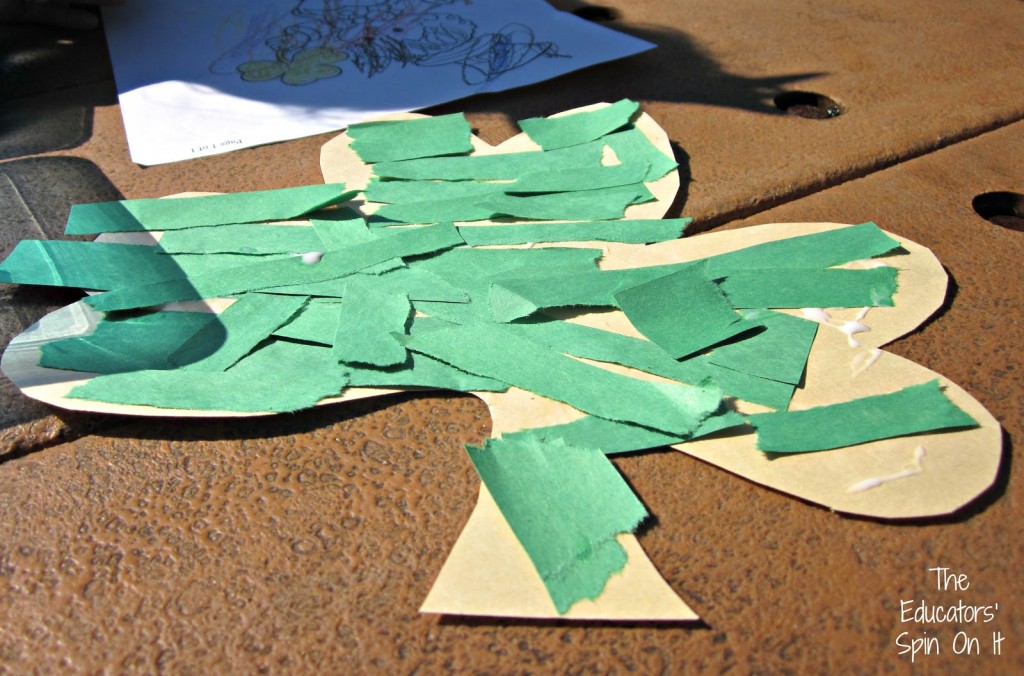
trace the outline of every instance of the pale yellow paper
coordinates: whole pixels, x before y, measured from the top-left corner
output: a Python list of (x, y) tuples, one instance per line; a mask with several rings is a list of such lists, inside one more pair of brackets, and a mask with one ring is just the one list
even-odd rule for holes
[(635, 621), (678, 621), (695, 620), (699, 617), (677, 596), (656, 570), (632, 534), (623, 534), (617, 539), (627, 552), (629, 563), (622, 572), (611, 577), (601, 596), (595, 601), (580, 601), (564, 615), (559, 615), (530, 559), (485, 487), (481, 485), (478, 503), (420, 610), (427, 613), (536, 618), (559, 618), (582, 620), (611, 619)]

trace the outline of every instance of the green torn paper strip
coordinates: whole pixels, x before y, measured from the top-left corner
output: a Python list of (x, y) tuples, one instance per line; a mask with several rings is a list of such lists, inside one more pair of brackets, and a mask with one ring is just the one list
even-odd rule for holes
[[(361, 217), (356, 216), (351, 218), (340, 218), (328, 220), (322, 219), (311, 219), (312, 226), (322, 243), (321, 251), (340, 249), (357, 244), (369, 242), (377, 239), (383, 234), (391, 234), (384, 232), (371, 231)], [(369, 274), (378, 274), (399, 268), (405, 265), (401, 258), (395, 258), (366, 268), (362, 272)], [(402, 232), (397, 229), (393, 232)]]
[[(693, 432), (706, 417), (718, 409), (722, 393), (711, 389), (638, 380), (589, 365), (546, 348), (541, 344), (527, 339), (512, 327), (481, 323), (437, 328), (435, 323), (414, 322), (406, 348), (436, 358), (468, 372), (496, 379), (567, 404), (588, 413), (613, 420), (635, 423), (674, 434), (687, 435)], [(429, 330), (417, 330), (429, 325)]]
[(406, 294), (383, 291), (376, 285), (365, 279), (349, 281), (345, 294), (337, 309), (332, 355), (336, 360), (347, 363), (364, 364), (384, 367), (403, 364), (407, 357), (406, 349), (392, 334), (406, 334), (412, 313), (412, 307)]
[(175, 368), (169, 356), (197, 332), (212, 323), (216, 324), (215, 315), (208, 312), (156, 312), (139, 316), (120, 318), (103, 317), (91, 335), (63, 339), (42, 344), (40, 363), (43, 367), (95, 373), (116, 373), (143, 370), (163, 370)]
[(765, 310), (754, 310), (740, 313), (748, 320), (762, 325), (765, 330), (751, 334), (743, 339), (717, 346), (706, 358), (716, 365), (761, 377), (795, 385), (801, 382), (810, 350), (818, 328), (818, 323), (776, 312)]
[(101, 290), (182, 278), (249, 264), (255, 261), (265, 261), (286, 256), (272, 255), (257, 257), (245, 254), (193, 254), (167, 255), (155, 246), (101, 242), (69, 241), (24, 240), (19, 243), (0, 267), (0, 281)]
[(496, 279), (489, 291), (489, 301), (493, 318), (498, 321), (507, 322), (522, 318), (542, 309), (568, 307), (615, 307), (614, 294), (621, 290), (642, 284), (657, 278), (694, 265), (693, 263), (681, 263), (630, 269), (605, 271), (594, 268), (560, 272), (550, 275), (538, 275), (527, 278)]
[(613, 104), (592, 110), (545, 118), (532, 118), (519, 121), (519, 126), (531, 139), (545, 150), (549, 150), (577, 145), (600, 138), (629, 124), (640, 108), (637, 102), (624, 99)]
[(976, 427), (977, 422), (948, 399), (941, 390), (937, 379), (922, 384), (910, 386), (892, 393), (871, 396), (847, 402), (797, 411), (783, 411), (751, 415), (749, 421), (757, 431), (757, 446), (762, 451), (780, 453), (792, 453), (824, 450), (854, 445), (882, 439), (955, 428)]
[(466, 200), (504, 193), (541, 193), (592, 190), (634, 184), (643, 182), (650, 168), (646, 163), (605, 166), (596, 163), (592, 166), (582, 166), (570, 172), (563, 169), (540, 170), (520, 176), (514, 181), (490, 182), (467, 180), (455, 181), (407, 180), (372, 180), (364, 193), (368, 201), (397, 204), (442, 202), (456, 200)]
[(372, 170), (380, 178), (415, 180), (480, 181), (495, 180), (515, 180), (527, 173), (552, 170), (572, 170), (597, 166), (601, 163), (604, 145), (602, 139), (583, 145), (545, 152), (537, 151), (456, 157), (447, 157), (384, 162), (373, 165)]
[(558, 439), (542, 444), (530, 439), (517, 440), (491, 439), (482, 448), (467, 446), (467, 452), (500, 510), (537, 569), (558, 611), (564, 614), (576, 601), (598, 597), (610, 576), (623, 568), (627, 562), (626, 554), (615, 538), (618, 534), (632, 532), (647, 517), (647, 511), (612, 464), (600, 450), (567, 445)]
[(15, 283), (103, 290), (136, 284), (143, 284), (183, 276), (181, 268), (171, 257), (160, 254), (157, 248), (150, 246), (108, 243), (72, 241), (22, 240), (0, 266), (0, 281)]
[(589, 220), (608, 220), (622, 218), (628, 206), (654, 200), (653, 196), (642, 182), (597, 190), (586, 190), (535, 195), (531, 196), (503, 195), (495, 195), (484, 198), (482, 203), (496, 214), (535, 220), (562, 220), (566, 219)]
[(654, 145), (641, 131), (635, 128), (630, 128), (604, 137), (595, 143), (603, 143), (612, 149), (621, 164), (647, 164), (649, 168), (644, 180), (648, 182), (657, 180), (675, 169), (678, 165), (676, 161)]
[(251, 224), (231, 224), (214, 227), (199, 227), (165, 232), (158, 243), (159, 250), (171, 254), (201, 254), (236, 253), (253, 255), (305, 253), (311, 251), (324, 250), (324, 245), (314, 228), (306, 226)]
[(872, 307), (893, 305), (893, 296), (896, 290), (898, 270), (889, 266), (869, 269), (780, 269), (739, 271), (732, 273), (719, 283), (734, 308), (745, 308)]
[(351, 147), (363, 161), (369, 163), (470, 153), (473, 148), (470, 139), (472, 131), (463, 114), (450, 114), (434, 117), (405, 120), (370, 122), (350, 125), (347, 132), (352, 139)]
[(891, 252), (899, 247), (899, 242), (887, 235), (875, 224), (870, 222), (857, 225), (765, 243), (707, 258), (709, 278), (722, 278), (738, 272), (750, 270), (767, 270), (785, 268), (825, 268), (859, 260), (867, 259)]
[(681, 237), (692, 218), (651, 220), (584, 221), (549, 223), (532, 223), (511, 225), (465, 226), (459, 227), (459, 233), (470, 246), (510, 245), (533, 243), (584, 241), (599, 241), (643, 244), (673, 240)]
[(394, 367), (376, 368), (349, 364), (349, 387), (419, 387), (450, 390), (462, 392), (502, 392), (508, 389), (507, 383), (465, 372), (441, 361), (422, 354), (409, 353), (405, 363)]
[(491, 283), (506, 278), (562, 275), (571, 276), (596, 270), (596, 262), (603, 254), (602, 249), (588, 248), (483, 249), (456, 248), (416, 262), (416, 267), (432, 273), (469, 293), (474, 300), (486, 299)]
[(339, 394), (348, 382), (345, 368), (331, 359), (329, 350), (286, 341), (273, 341), (251, 354), (227, 371), (148, 370), (98, 376), (72, 389), (68, 396), (73, 398), (122, 404), (148, 405), (162, 408), (196, 410), (219, 410), (239, 412), (290, 412), (314, 406), (321, 398)]
[(459, 200), (435, 200), (420, 202), (385, 204), (374, 215), (403, 223), (431, 223), (449, 221), (469, 222), (504, 217), (538, 220), (560, 220), (567, 219), (608, 220), (621, 218), (629, 205), (649, 201), (654, 198), (642, 183), (602, 189), (552, 193), (526, 196), (503, 194), (491, 194)]
[(570, 322), (558, 321), (527, 321), (508, 325), (527, 337), (558, 352), (597, 361), (618, 364), (656, 375), (692, 385), (699, 385), (709, 380), (727, 394), (746, 401), (783, 409), (788, 406), (794, 390), (792, 385), (721, 367), (709, 362), (706, 355), (680, 362), (674, 359), (656, 345), (648, 341)]
[(639, 285), (622, 290), (614, 294), (615, 300), (637, 330), (676, 359), (693, 354), (757, 327), (759, 324), (743, 319), (735, 310), (716, 284), (705, 277), (705, 264), (697, 264)]
[(122, 287), (86, 299), (94, 308), (104, 311), (129, 309), (152, 306), (168, 302), (229, 296), (245, 292), (295, 284), (316, 282), (343, 277), (396, 257), (429, 253), (464, 243), (453, 225), (445, 224), (420, 228), (410, 228), (401, 233), (325, 253), (318, 262), (307, 264), (299, 257), (284, 258), (221, 270), (213, 273), (195, 275), (185, 279)]
[[(314, 282), (286, 285), (264, 289), (265, 292), (339, 298), (344, 297), (349, 282), (371, 276), (382, 291), (386, 290), (392, 292), (405, 294), (412, 300), (448, 303), (467, 303), (470, 297), (465, 291), (424, 269), (402, 267), (384, 274), (372, 275), (357, 273), (339, 278)], [(334, 321), (328, 321), (329, 326), (333, 327)], [(373, 270), (376, 266), (366, 269)]]
[(374, 213), (375, 217), (392, 221), (398, 223), (432, 223), (450, 221), (461, 221), (466, 222), (488, 220), (496, 216), (495, 210), (484, 204), (479, 204), (475, 200), (480, 198), (467, 198), (463, 200), (455, 200), (445, 199), (403, 203), (385, 204)]
[(217, 315), (217, 321), (209, 324), (199, 331), (170, 356), (171, 361), (187, 371), (225, 371), (242, 359), (273, 333), (275, 329), (286, 323), (299, 312), (307, 301), (306, 297), (250, 293), (241, 294), (229, 307)]
[(367, 201), (385, 203), (404, 203), (459, 200), (504, 192), (511, 182), (493, 183), (472, 180), (452, 181), (408, 180), (391, 180), (383, 181), (374, 179), (370, 182), (364, 192)]
[(642, 183), (650, 170), (649, 163), (632, 163), (606, 166), (598, 165), (569, 172), (557, 170), (548, 170), (526, 174), (509, 184), (503, 184), (504, 192), (510, 194), (566, 192), (605, 189)]
[(560, 440), (567, 445), (601, 449), (604, 454), (611, 455), (639, 451), (684, 442), (700, 437), (746, 425), (746, 418), (735, 411), (724, 409), (705, 419), (693, 434), (684, 438), (663, 433), (641, 426), (618, 422), (592, 416), (584, 416), (570, 423), (540, 428), (532, 428), (502, 435), (503, 440), (535, 439), (541, 443), (546, 443), (551, 440)]
[(168, 230), (206, 226), (292, 219), (317, 210), (349, 200), (356, 195), (358, 191), (344, 191), (344, 184), (324, 184), (272, 190), (181, 198), (140, 199), (76, 205), (72, 206), (65, 234), (77, 235), (146, 230)]

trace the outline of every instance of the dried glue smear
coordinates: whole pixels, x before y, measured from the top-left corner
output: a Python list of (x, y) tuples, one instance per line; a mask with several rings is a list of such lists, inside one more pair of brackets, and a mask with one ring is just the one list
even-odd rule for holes
[(900, 471), (892, 474), (879, 477), (869, 478), (856, 483), (847, 488), (847, 493), (857, 493), (878, 487), (888, 482), (909, 477), (923, 472), (923, 467), (921, 462), (926, 453), (924, 446), (919, 446), (915, 449), (912, 463)]
[(851, 368), (852, 372), (855, 377), (865, 372), (878, 361), (882, 354), (882, 350), (878, 348), (873, 348), (865, 352), (861, 352), (856, 355), (851, 362)]
[(855, 320), (849, 321), (834, 320), (828, 312), (820, 308), (804, 308), (800, 311), (806, 319), (834, 328), (847, 335), (850, 348), (860, 347), (860, 342), (855, 338), (855, 334), (870, 332), (871, 328), (862, 321), (866, 316), (871, 307), (864, 307), (858, 314)]

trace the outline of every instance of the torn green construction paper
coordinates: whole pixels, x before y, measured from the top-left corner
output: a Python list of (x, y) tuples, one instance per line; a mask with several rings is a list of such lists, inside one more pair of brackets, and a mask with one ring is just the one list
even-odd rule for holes
[(364, 192), (365, 199), (372, 202), (389, 203), (401, 203), (460, 200), (503, 192), (512, 182), (492, 183), (472, 180), (450, 181), (416, 180), (391, 180), (383, 181), (375, 179), (370, 182)]
[(385, 204), (374, 213), (375, 217), (386, 219), (399, 223), (429, 223), (461, 221), (474, 221), (489, 220), (497, 214), (493, 209), (483, 204), (479, 204), (474, 201), (479, 198), (467, 198), (463, 200), (451, 200), (447, 199)]
[[(371, 231), (363, 218), (356, 216), (351, 218), (323, 219), (311, 219), (311, 224), (323, 244), (321, 251), (341, 249), (357, 244), (369, 242), (377, 239), (383, 234), (390, 233), (378, 231)], [(365, 268), (362, 272), (368, 274), (379, 274), (406, 266), (401, 258), (396, 258)]]
[(406, 348), (434, 357), (465, 371), (492, 378), (567, 404), (588, 413), (614, 420), (635, 423), (674, 434), (687, 435), (693, 432), (706, 417), (718, 409), (721, 399), (721, 392), (703, 388), (638, 380), (596, 367), (558, 353), (524, 337), (512, 327), (480, 323), (450, 326), (442, 329), (417, 330), (418, 322), (414, 320)]
[(341, 249), (357, 244), (369, 242), (380, 238), (377, 234), (370, 231), (362, 217), (355, 216), (350, 218), (328, 219), (315, 218), (309, 219), (313, 229), (324, 247), (323, 251)]
[(392, 334), (406, 334), (413, 309), (406, 294), (382, 291), (375, 283), (364, 278), (360, 280), (350, 280), (346, 289), (346, 293), (337, 307), (332, 355), (337, 361), (383, 367), (403, 364), (407, 357), (406, 349)]
[(765, 330), (753, 333), (743, 339), (717, 346), (707, 357), (710, 362), (716, 365), (765, 378), (796, 385), (801, 382), (810, 350), (818, 327), (818, 323), (767, 310), (740, 312), (746, 319), (764, 326)]
[(570, 446), (598, 448), (606, 455), (634, 452), (679, 443), (725, 430), (740, 427), (746, 424), (746, 417), (726, 408), (705, 419), (693, 434), (685, 438), (663, 433), (641, 426), (613, 421), (588, 415), (569, 423), (541, 428), (532, 428), (502, 435), (503, 440), (536, 439), (538, 443), (546, 443), (552, 440), (559, 440)]
[(391, 204), (434, 203), (469, 200), (479, 202), (475, 198), (506, 193), (535, 193), (568, 192), (616, 187), (644, 182), (650, 166), (645, 162), (607, 166), (597, 163), (581, 166), (569, 171), (562, 168), (536, 170), (517, 177), (513, 181), (489, 182), (478, 180), (445, 181), (441, 180), (372, 180), (365, 190), (366, 200)]
[(307, 264), (299, 256), (263, 262), (192, 276), (186, 279), (122, 287), (86, 299), (96, 310), (107, 311), (153, 306), (168, 302), (228, 296), (246, 292), (296, 284), (317, 282), (343, 277), (390, 259), (407, 255), (423, 254), (464, 244), (456, 229), (450, 223), (434, 226), (407, 229), (403, 232), (338, 250), (326, 252), (319, 261)]
[(534, 220), (609, 220), (622, 218), (628, 206), (654, 200), (653, 196), (642, 182), (629, 185), (593, 190), (551, 193), (528, 196), (505, 195), (492, 195), (482, 199), (481, 204), (493, 210), (494, 214)]
[(577, 357), (617, 364), (692, 385), (698, 385), (710, 379), (726, 393), (743, 400), (777, 408), (787, 408), (794, 389), (791, 385), (720, 367), (711, 363), (703, 356), (680, 362), (674, 359), (656, 345), (648, 341), (570, 322), (558, 321), (529, 321), (508, 324), (530, 339), (543, 344), (552, 350)]
[(77, 204), (72, 206), (66, 230), (67, 235), (77, 235), (146, 230), (168, 230), (206, 226), (292, 219), (323, 208), (344, 202), (355, 196), (358, 191), (344, 191), (344, 184), (326, 184), (272, 190), (192, 197), (128, 200), (88, 204)]
[(422, 354), (408, 353), (407, 361), (399, 366), (383, 368), (374, 368), (358, 365), (349, 365), (349, 387), (419, 387), (466, 392), (502, 392), (508, 389), (509, 384), (463, 371), (443, 362)]
[(54, 240), (21, 240), (0, 266), (0, 281), (4, 282), (101, 290), (146, 283), (184, 276), (181, 268), (171, 257), (160, 254), (156, 248), (151, 246), (108, 243)]
[(171, 254), (201, 254), (234, 253), (254, 255), (279, 254), (292, 254), (324, 250), (325, 246), (313, 228), (302, 226), (255, 224), (231, 224), (212, 227), (201, 227), (168, 231), (163, 234), (158, 245), (159, 250)]
[(742, 400), (767, 406), (777, 409), (787, 408), (795, 390), (795, 385), (769, 379), (719, 366), (708, 361), (704, 354), (687, 360), (681, 363), (682, 369), (693, 372), (683, 382), (701, 382), (705, 379), (709, 379), (717, 386), (730, 395)]
[(482, 448), (467, 446), (467, 451), (481, 478), (536, 568), (559, 612), (564, 614), (576, 601), (598, 597), (610, 576), (623, 568), (628, 560), (616, 539), (617, 534), (632, 532), (647, 517), (647, 511), (612, 464), (600, 450), (567, 445), (558, 439), (543, 444), (531, 439), (516, 440), (490, 439)]
[(72, 389), (68, 396), (73, 398), (122, 404), (145, 405), (163, 408), (197, 410), (219, 410), (239, 412), (289, 412), (311, 407), (321, 399), (340, 393), (347, 383), (346, 370), (330, 358), (330, 351), (325, 349), (309, 350), (303, 344), (284, 341), (273, 341), (245, 358), (226, 371), (149, 370), (98, 376)]
[(891, 252), (900, 247), (899, 242), (884, 233), (876, 224), (870, 222), (857, 225), (765, 243), (726, 253), (706, 259), (709, 278), (722, 278), (738, 272), (750, 270), (768, 270), (786, 268), (826, 268), (854, 261), (867, 259)]
[(922, 384), (907, 387), (891, 393), (866, 397), (847, 402), (796, 411), (784, 411), (751, 415), (749, 421), (757, 431), (757, 446), (762, 451), (780, 453), (792, 453), (824, 450), (859, 444), (876, 440), (955, 428), (976, 427), (977, 422), (948, 399), (941, 390), (937, 379)]
[(509, 225), (463, 226), (458, 228), (461, 236), (470, 246), (507, 245), (552, 242), (599, 241), (644, 244), (679, 239), (692, 219), (649, 220), (584, 221), (545, 223), (532, 223)]
[(607, 220), (621, 218), (629, 205), (649, 201), (654, 198), (643, 183), (595, 190), (549, 193), (525, 196), (505, 194), (490, 194), (458, 200), (435, 200), (416, 202), (385, 204), (374, 215), (403, 223), (430, 223), (448, 221), (470, 222), (505, 217), (535, 220), (562, 220), (566, 219)]
[[(445, 363), (421, 354), (408, 353), (405, 362), (396, 366), (380, 368), (356, 364), (345, 364), (340, 367), (347, 374), (347, 387), (418, 387), (450, 390), (463, 392), (476, 391), (500, 392), (508, 389), (508, 384), (462, 371)], [(302, 331), (289, 332), (285, 326), (273, 336), (293, 339), (270, 342), (274, 350), (280, 350), (291, 356), (290, 363), (306, 363), (317, 365), (329, 360), (333, 369), (339, 366), (331, 354), (331, 343), (334, 333), (334, 326), (329, 322), (336, 317), (338, 303), (331, 302), (323, 313), (317, 315), (324, 318), (325, 325), (318, 333), (327, 335), (305, 336)], [(307, 305), (307, 309), (316, 305), (315, 301)]]
[(646, 161), (608, 166), (600, 165), (582, 168), (571, 172), (557, 170), (546, 170), (525, 174), (511, 183), (501, 184), (504, 192), (510, 194), (566, 192), (584, 191), (618, 187), (642, 183), (650, 170), (650, 166)]
[(464, 116), (458, 113), (440, 116), (403, 120), (369, 122), (350, 125), (347, 132), (352, 141), (351, 146), (363, 162), (369, 163), (470, 153), (473, 149), (470, 139), (472, 131)]
[(329, 347), (333, 345), (336, 332), (336, 322), (340, 301), (336, 299), (311, 298), (301, 310), (286, 323), (278, 327), (272, 334), (276, 337), (284, 338), (318, 344)]
[(734, 308), (741, 308), (875, 307), (880, 306), (891, 307), (897, 286), (898, 270), (889, 266), (869, 269), (802, 269), (798, 268), (738, 271), (732, 273), (718, 283)]
[(695, 263), (680, 263), (629, 269), (604, 271), (593, 267), (576, 271), (566, 271), (544, 276), (538, 275), (528, 278), (513, 278), (496, 280), (489, 289), (489, 302), (493, 319), (502, 322), (507, 322), (522, 318), (542, 309), (568, 307), (615, 307), (614, 294), (623, 289), (639, 285), (690, 266)]
[(492, 282), (506, 278), (563, 275), (568, 277), (596, 271), (596, 262), (603, 254), (602, 249), (566, 248), (554, 248), (515, 249), (487, 249), (455, 248), (415, 262), (415, 268), (428, 271), (469, 293), (474, 300), (486, 299)]
[(684, 267), (675, 272), (617, 292), (613, 296), (618, 306), (626, 315), (637, 330), (676, 359), (683, 358), (758, 327), (757, 323), (743, 319), (735, 310), (716, 284), (705, 277), (705, 263)]
[(119, 318), (103, 317), (92, 334), (45, 343), (40, 346), (41, 356), (39, 364), (43, 367), (95, 373), (115, 373), (143, 370), (162, 370), (175, 368), (169, 356), (197, 332), (211, 323), (216, 324), (215, 315), (208, 312), (156, 312), (138, 316)]
[(630, 124), (639, 109), (639, 104), (626, 98), (611, 105), (561, 116), (542, 118), (530, 118), (519, 121), (519, 127), (545, 151), (582, 144), (599, 138)]
[[(263, 289), (262, 292), (340, 298), (344, 296), (350, 279), (372, 276), (375, 284), (379, 285), (382, 290), (405, 294), (412, 300), (433, 301), (447, 303), (468, 303), (469, 294), (426, 270), (417, 268), (412, 269), (402, 267), (383, 274), (367, 274), (363, 272), (324, 281), (285, 285)], [(377, 266), (371, 266), (368, 270), (373, 270)], [(329, 322), (333, 328), (333, 320)]]
[(382, 178), (414, 180), (480, 181), (495, 180), (515, 180), (527, 173), (549, 170), (573, 170), (599, 165), (602, 159), (604, 143), (600, 140), (583, 145), (544, 152), (538, 151), (407, 160), (377, 163), (371, 167), (375, 175)]
[(154, 246), (101, 242), (46, 240), (24, 240), (19, 243), (0, 267), (0, 280), (26, 284), (74, 287), (95, 290), (105, 290), (126, 286), (181, 278), (283, 257), (279, 255), (256, 257), (244, 254), (183, 254), (167, 255)]
[(646, 164), (650, 167), (644, 180), (648, 182), (657, 180), (676, 168), (678, 164), (674, 159), (652, 144), (645, 134), (636, 128), (630, 128), (608, 135), (595, 142), (604, 144), (611, 148), (621, 164)]
[(307, 301), (307, 297), (254, 293), (244, 293), (217, 316), (217, 321), (201, 329), (170, 356), (171, 362), (187, 371), (225, 371), (250, 353), (279, 327), (287, 322), (300, 311)]

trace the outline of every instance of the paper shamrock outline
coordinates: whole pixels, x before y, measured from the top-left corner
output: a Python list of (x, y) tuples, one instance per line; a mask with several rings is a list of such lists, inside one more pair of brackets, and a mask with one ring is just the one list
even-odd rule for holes
[[(624, 608), (608, 608), (609, 597), (614, 597), (614, 592), (615, 580), (609, 583), (609, 590), (598, 599), (596, 603), (584, 602), (573, 609), (567, 616), (614, 617), (627, 617), (635, 619), (646, 617), (658, 617), (664, 619), (672, 617), (680, 620), (693, 615), (678, 599), (670, 599), (666, 594), (668, 589), (662, 582), (660, 587), (655, 583), (651, 582), (656, 578), (659, 583), (660, 578), (649, 564), (639, 548), (635, 546), (635, 542), (629, 542), (631, 536), (623, 536), (621, 539), (626, 541), (626, 548), (630, 556), (630, 564), (619, 580), (631, 580), (628, 596), (634, 599)], [(765, 478), (760, 475), (764, 468), (760, 467), (744, 467), (741, 462), (738, 466), (732, 459), (722, 463), (723, 458), (719, 456), (726, 454), (720, 449), (709, 452), (705, 452), (691, 442), (679, 450), (690, 452), (709, 461), (721, 464), (727, 468), (749, 478), (769, 484), (781, 489), (819, 502), (823, 502), (820, 498), (816, 498), (812, 496), (802, 495), (800, 490), (787, 489), (784, 480), (780, 483), (777, 478), (769, 477)], [(651, 265), (651, 256), (660, 252), (660, 255), (669, 255), (670, 259), (673, 255), (667, 253), (672, 249), (677, 256), (680, 253), (672, 247), (636, 247), (611, 245), (605, 250), (608, 251), (607, 262), (611, 265), (618, 265), (622, 262), (616, 262), (617, 257), (615, 253), (625, 251), (624, 255), (628, 258), (630, 249), (635, 252), (642, 249), (641, 255), (644, 257), (644, 265)], [(977, 433), (967, 437), (970, 440), (967, 446), (980, 446), (991, 448), (992, 444), (991, 434), (994, 423), (983, 409), (971, 400), (966, 404), (962, 401), (958, 401), (964, 408), (969, 408), (971, 412), (981, 423), (986, 416), (990, 419), (984, 421), (982, 427), (978, 430), (986, 432), (985, 439), (979, 441)], [(645, 564), (647, 568), (646, 582), (642, 583), (654, 592), (648, 595), (663, 606), (668, 605), (668, 611), (663, 607), (657, 612), (652, 612), (650, 608), (642, 608), (638, 609), (636, 606), (636, 599), (644, 595), (637, 593), (637, 581), (634, 573), (637, 568), (642, 568)], [(515, 399), (515, 393), (511, 396), (495, 397), (488, 395), (484, 395), (484, 399), (491, 406), (495, 421), (495, 431), (510, 430), (510, 422), (497, 412), (501, 410), (502, 402), (507, 403)], [(541, 407), (547, 406), (549, 410), (535, 411), (531, 411), (528, 416), (530, 426), (536, 426), (539, 420), (543, 420), (546, 416), (550, 418), (555, 418), (549, 422), (557, 421), (558, 417), (564, 415), (565, 406), (559, 405), (550, 406), (554, 402), (549, 402)], [(438, 585), (432, 593), (424, 609), (429, 611), (438, 612), (481, 612), (478, 610), (468, 610), (465, 608), (458, 607), (458, 603), (454, 606), (450, 605), (451, 601), (449, 598), (446, 602), (450, 604), (445, 607), (439, 607), (437, 603), (438, 595), (434, 592), (437, 592), (439, 587), (443, 587), (442, 582), (445, 578), (443, 574)], [(994, 465), (992, 461), (993, 453), (987, 453), (988, 464), (979, 471), (974, 472), (975, 476), (980, 477), (976, 484), (983, 484), (978, 492), (991, 482), (991, 477), (986, 478), (986, 470), (990, 470), (993, 475), (998, 465), (998, 426), (995, 424), (996, 439), (994, 447), (996, 451)], [(495, 605), (489, 601), (484, 607), (483, 611), (487, 614), (523, 614), (532, 616), (545, 615), (549, 613), (544, 610), (538, 611), (536, 608), (515, 610), (508, 607), (503, 608), (499, 605)], [(909, 243), (905, 243), (911, 250), (912, 254), (917, 254), (920, 261), (922, 261), (921, 268), (934, 274), (937, 269), (940, 276), (941, 274), (942, 287), (944, 290), (944, 285), (945, 277), (934, 258), (928, 259), (928, 254), (915, 245)], [(934, 307), (928, 307), (926, 303), (914, 305), (915, 310), (919, 311), (923, 310), (925, 314), (911, 322), (907, 325), (900, 328), (900, 332), (895, 333), (882, 342), (886, 342), (911, 329), (915, 326), (934, 310)], [(649, 131), (652, 135), (656, 136), (660, 133), (659, 142), (663, 143), (662, 148), (667, 141), (664, 135), (653, 123), (648, 116), (643, 116), (637, 123), (638, 127), (642, 125), (653, 125), (653, 131), (649, 127), (644, 131)], [(659, 198), (659, 201), (655, 203), (659, 209), (663, 209), (670, 201), (675, 191), (674, 185), (670, 192), (667, 190), (655, 191), (652, 189)], [(702, 236), (700, 239), (702, 244), (710, 244), (712, 239), (725, 239), (725, 238), (713, 235), (709, 236)], [(957, 435), (971, 435), (971, 432), (959, 432), (949, 435), (943, 435), (943, 437), (949, 439), (953, 438)], [(846, 337), (837, 332), (826, 332), (822, 335), (836, 337), (842, 337), (844, 341)], [(329, 157), (331, 152), (336, 151), (337, 147), (329, 151), (330, 144), (325, 148), (324, 155), (325, 159)], [(487, 600), (486, 595), (477, 593), (473, 595), (474, 600)], [(516, 148), (516, 143), (512, 142), (508, 142), (501, 147), (511, 149)], [(351, 186), (352, 184), (353, 172), (347, 171), (345, 175)], [(478, 148), (478, 152), (485, 152), (482, 145), (478, 141), (474, 140), (474, 144)], [(855, 506), (844, 511), (867, 513)], [(756, 452), (747, 454), (763, 460), (764, 455)], [(517, 137), (519, 140), (519, 151), (526, 144), (524, 139)], [(930, 464), (934, 462), (933, 453), (929, 453), (929, 458), (925, 461)], [(466, 583), (472, 581), (464, 578), (459, 582), (464, 589)], [(890, 362), (889, 356), (879, 360), (878, 364)], [(905, 516), (905, 514), (875, 514), (883, 516)], [(877, 373), (881, 370), (881, 366), (876, 367), (872, 365), (873, 373)], [(954, 389), (954, 394), (958, 397), (963, 393), (957, 389)], [(483, 506), (486, 502), (486, 494), (483, 494), (481, 500)], [(699, 240), (683, 240), (682, 243), (696, 242)], [(885, 337), (884, 333), (876, 333), (875, 337)], [(331, 179), (329, 173), (325, 167), (325, 174), (330, 181)], [(748, 235), (753, 234), (753, 230), (748, 230), (743, 234)], [(855, 460), (854, 465), (863, 465), (863, 463)], [(467, 595), (462, 593), (462, 600), (467, 600)], [(519, 412), (521, 415), (526, 408), (520, 408)], [(722, 440), (711, 440), (712, 443), (718, 443)], [(824, 341), (830, 344), (836, 341)], [(873, 497), (877, 494), (869, 494), (869, 497)], [(606, 320), (608, 317), (602, 317), (601, 320)], [(928, 508), (934, 511), (927, 513), (935, 513), (933, 508)], [(730, 440), (726, 445), (733, 444)], [(360, 394), (367, 394), (371, 396), (370, 393), (357, 393)], [(512, 423), (511, 428), (517, 427)], [(962, 495), (955, 499), (962, 499)], [(780, 226), (774, 227), (777, 231)], [(455, 552), (453, 552), (453, 560), (455, 557)], [(980, 413), (975, 409), (981, 409)], [(957, 443), (963, 445), (962, 441)], [(750, 239), (748, 236), (743, 239)], [(325, 160), (329, 164), (330, 160)], [(939, 295), (941, 299), (941, 289)], [(973, 402), (973, 407), (969, 402)], [(729, 450), (725, 448), (725, 453)], [(819, 454), (822, 456), (829, 454)], [(976, 466), (974, 470), (979, 470)], [(974, 489), (970, 488), (967, 492)], [(947, 491), (946, 495), (951, 493)], [(448, 570), (447, 564), (445, 569)], [(933, 292), (932, 296), (936, 296)], [(855, 449), (859, 451), (863, 449)], [(587, 606), (589, 604), (594, 607)], [(637, 216), (640, 214), (633, 214)]]

